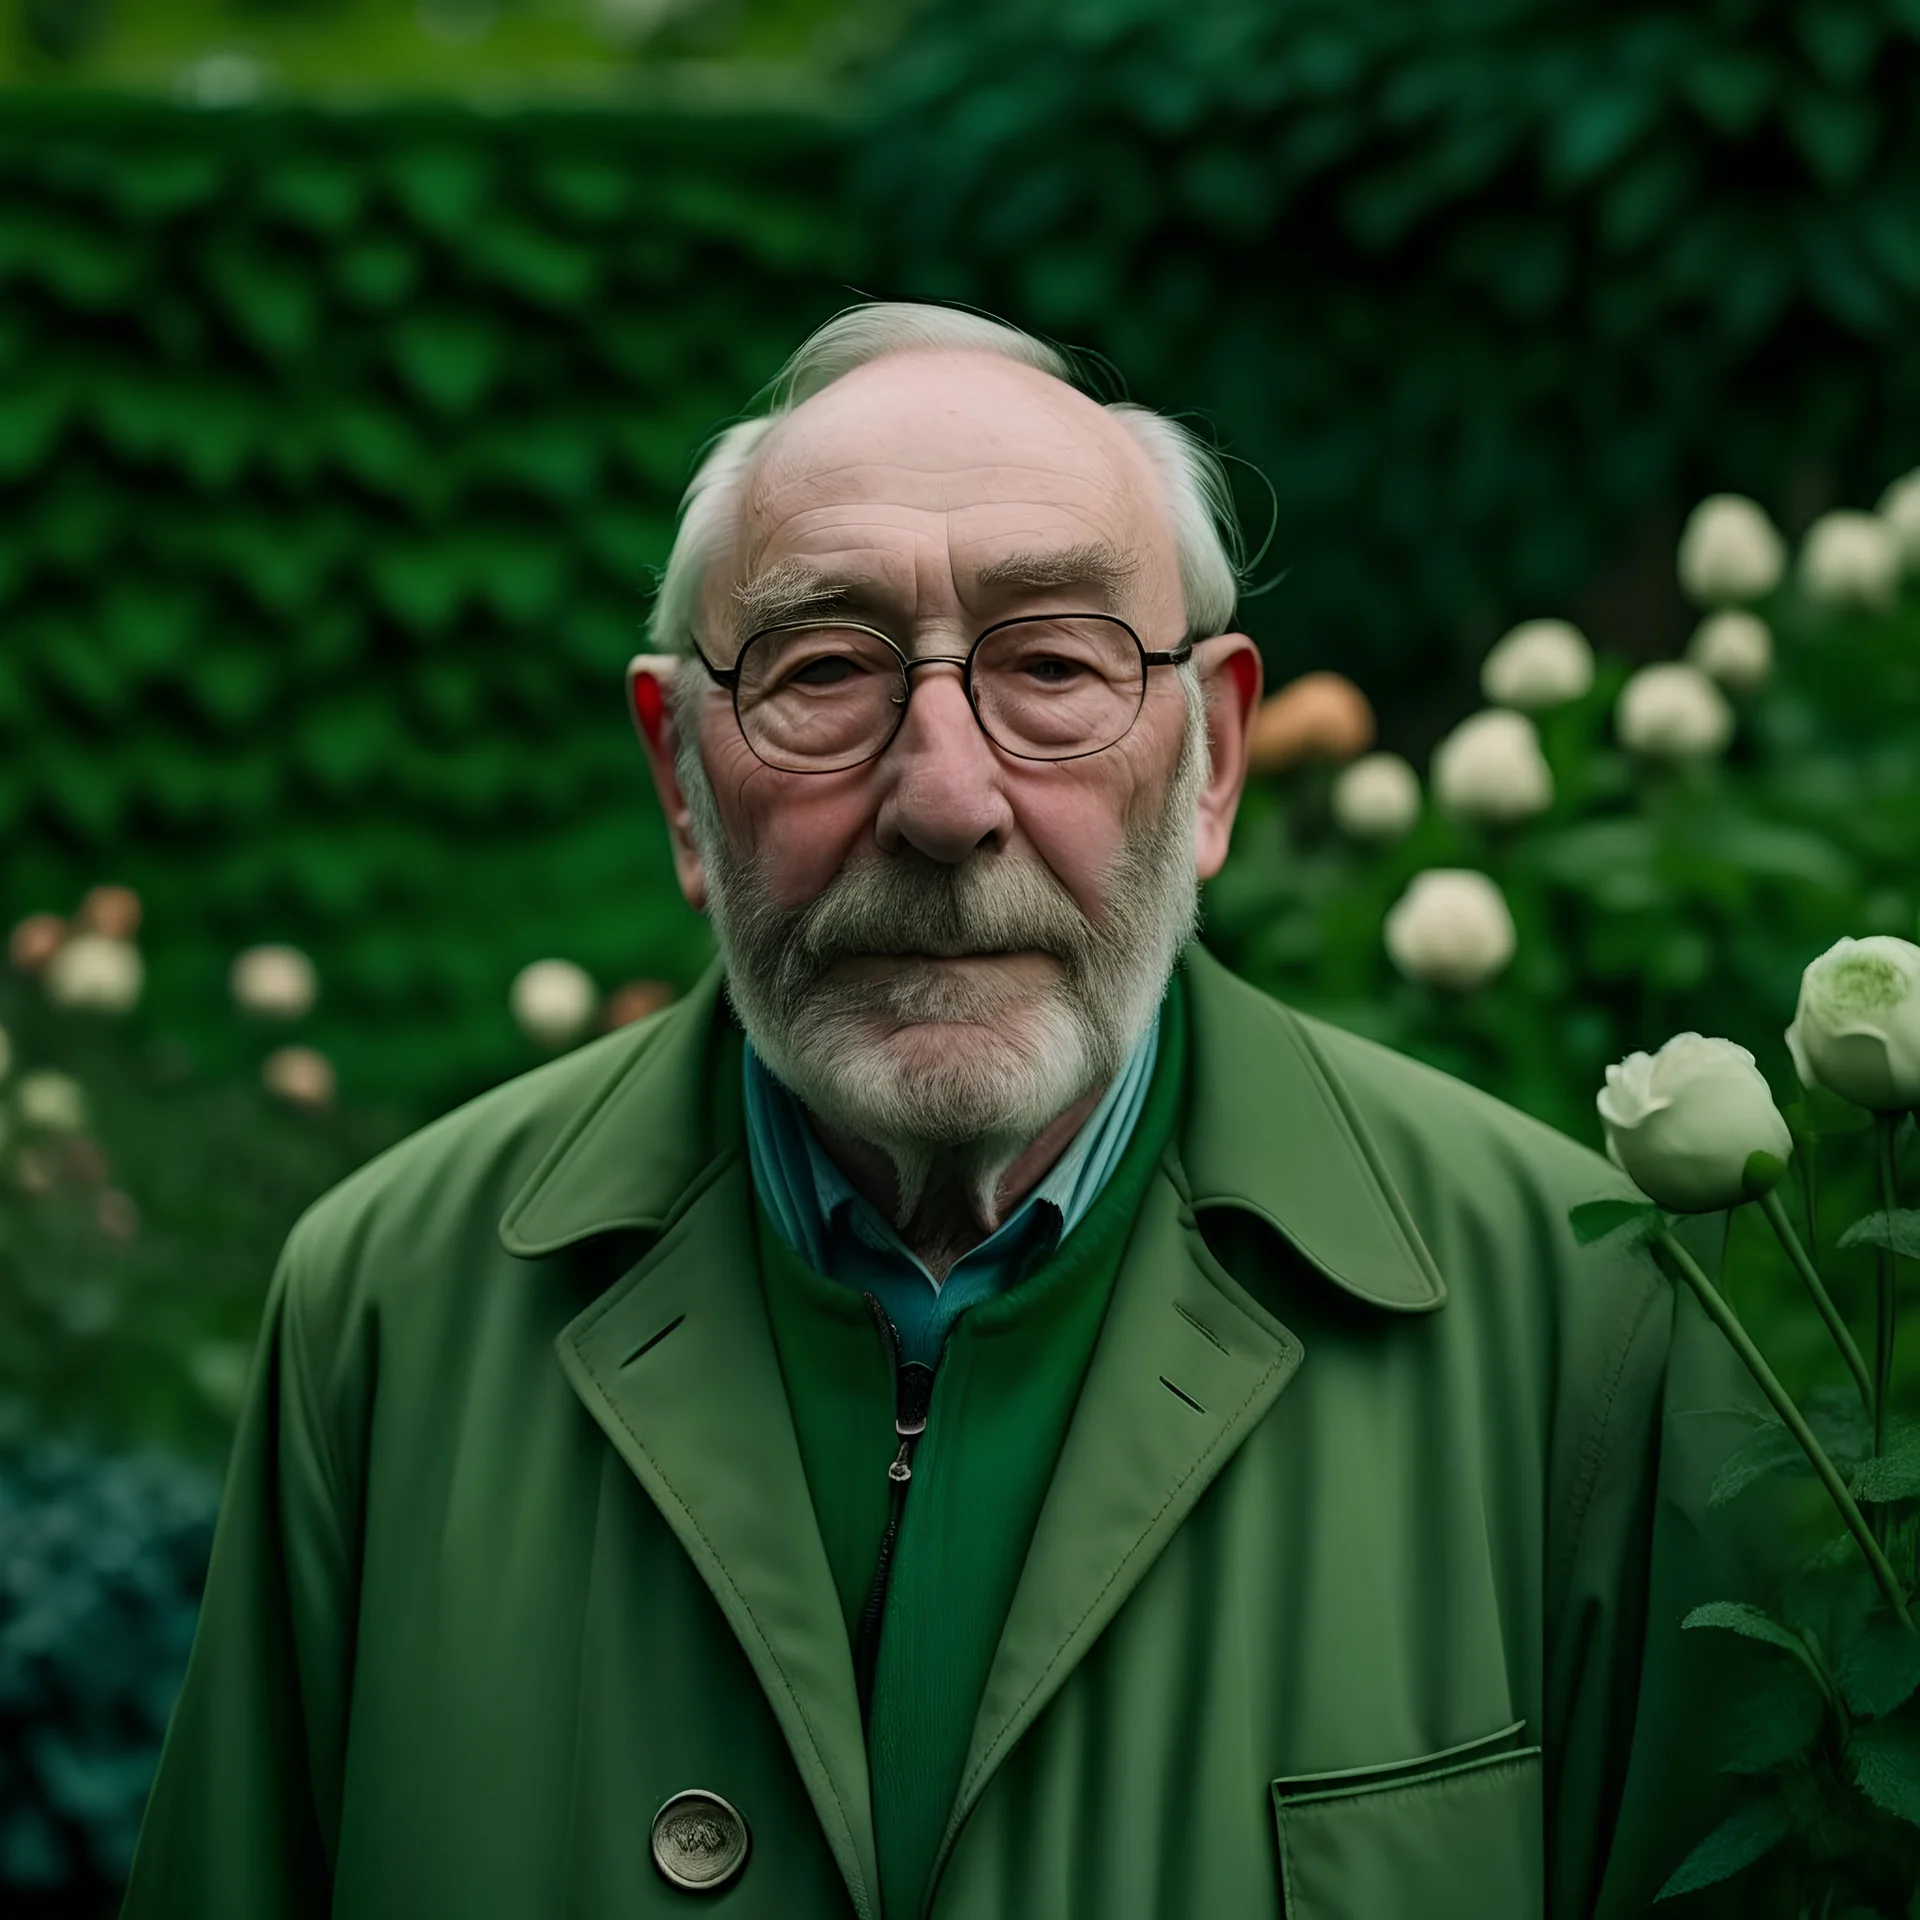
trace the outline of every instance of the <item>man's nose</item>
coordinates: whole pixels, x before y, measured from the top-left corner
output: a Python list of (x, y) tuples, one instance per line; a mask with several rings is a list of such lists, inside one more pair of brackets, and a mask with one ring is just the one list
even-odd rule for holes
[(1001, 784), (999, 758), (978, 724), (966, 697), (960, 666), (942, 662), (915, 671), (907, 714), (879, 763), (887, 784), (875, 827), (882, 851), (895, 852), (904, 844), (943, 863), (959, 864), (976, 851), (1002, 842), (1012, 826), (1011, 809)]

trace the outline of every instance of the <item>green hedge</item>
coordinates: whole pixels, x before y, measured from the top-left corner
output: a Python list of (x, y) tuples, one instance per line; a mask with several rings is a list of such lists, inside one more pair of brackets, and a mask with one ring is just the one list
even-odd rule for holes
[(437, 1106), (525, 1062), (504, 991), (525, 960), (559, 952), (602, 981), (691, 975), (707, 939), (679, 902), (617, 692), (691, 452), (850, 291), (958, 296), (1111, 355), (1142, 400), (1204, 412), (1277, 489), (1279, 589), (1246, 609), (1275, 671), (1341, 665), (1375, 696), (1393, 744), (1418, 749), (1461, 706), (1485, 643), (1516, 618), (1570, 612), (1624, 657), (1671, 652), (1686, 630), (1670, 562), (1680, 514), (1707, 490), (1752, 491), (1794, 532), (1832, 500), (1867, 501), (1920, 453), (1920, 0), (1384, 0), (1365, 9), (1319, 0), (921, 0), (848, 125), (765, 111), (190, 110), (120, 101), (0, 100), (0, 915), (67, 906), (94, 880), (126, 880), (149, 900), (150, 1005), (216, 1068), (245, 1056), (221, 1001), (225, 961), (242, 944), (284, 937), (314, 952), (325, 992), (310, 1029), (353, 1097)]
[(1867, 501), (1920, 454), (1920, 0), (1206, 0), (926, 0), (875, 90), (876, 116), (861, 151), (862, 182), (897, 236), (902, 281), (971, 300), (1105, 351), (1149, 404), (1202, 410), (1278, 490), (1277, 591), (1248, 610), (1275, 665), (1345, 667), (1417, 738), (1464, 692), (1462, 668), (1517, 619), (1572, 613), (1627, 653), (1669, 652), (1686, 630), (1672, 574), (1673, 535), (1695, 498), (1726, 487), (1760, 496), (1793, 534), (1827, 504)]
[(832, 212), (838, 151), (831, 129), (790, 120), (409, 110), (198, 113), (112, 101), (52, 106), (12, 99), (0, 114), (0, 843), (0, 914), (69, 910), (89, 882), (122, 880), (146, 897), (150, 1007), (216, 1067), (251, 1044), (224, 1007), (226, 962), (252, 941), (290, 938), (315, 955), (324, 999), (302, 1037), (333, 1055), (353, 1096), (439, 1105), (528, 1061), (505, 998), (517, 967), (550, 952), (577, 959), (601, 980), (690, 976), (708, 952), (704, 926), (679, 902), (620, 690), (693, 448), (762, 383), (804, 330), (843, 303), (858, 262)]

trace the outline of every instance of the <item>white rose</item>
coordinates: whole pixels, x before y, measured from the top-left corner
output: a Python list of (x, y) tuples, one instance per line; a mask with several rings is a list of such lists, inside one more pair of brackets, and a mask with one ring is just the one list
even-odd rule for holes
[(1920, 566), (1920, 468), (1891, 483), (1882, 496), (1876, 511), (1889, 525), (1901, 550), (1904, 560), (1909, 568)]
[(1766, 624), (1754, 614), (1738, 610), (1724, 610), (1708, 616), (1696, 630), (1688, 646), (1686, 658), (1724, 688), (1736, 693), (1753, 692), (1765, 683), (1771, 671), (1773, 658), (1772, 634)]
[(1734, 713), (1716, 684), (1697, 666), (1683, 662), (1661, 662), (1639, 669), (1623, 687), (1615, 712), (1616, 729), (1621, 740), (1631, 751), (1659, 758), (1686, 758), (1715, 755), (1725, 750), (1734, 732)]
[(1808, 530), (1801, 549), (1799, 568), (1801, 587), (1810, 600), (1835, 610), (1886, 611), (1896, 600), (1903, 563), (1899, 540), (1890, 524), (1875, 514), (1840, 509), (1822, 516)]
[(1529, 710), (1544, 710), (1578, 699), (1590, 689), (1594, 676), (1594, 655), (1582, 632), (1564, 619), (1536, 619), (1513, 627), (1488, 653), (1481, 669), (1481, 687), (1487, 699), (1497, 705)]
[(575, 963), (561, 959), (545, 959), (530, 964), (517, 975), (510, 991), (510, 1005), (515, 1020), (527, 1036), (544, 1047), (565, 1047), (585, 1032), (594, 1019), (598, 1004), (598, 993), (591, 978)]
[(86, 1125), (87, 1107), (85, 1093), (79, 1082), (66, 1074), (53, 1069), (39, 1069), (23, 1076), (16, 1087), (15, 1102), (18, 1117), (26, 1127), (48, 1132), (79, 1133)]
[(1389, 912), (1384, 925), (1385, 944), (1396, 967), (1410, 979), (1462, 991), (1483, 986), (1505, 968), (1515, 952), (1516, 932), (1510, 912), (1497, 883), (1481, 872), (1462, 869), (1429, 869), (1416, 875), (1403, 896)]
[(88, 932), (67, 940), (45, 965), (44, 983), (49, 998), (63, 1007), (115, 1014), (127, 1013), (137, 1002), (143, 986), (144, 966), (138, 950), (125, 940)]
[(237, 1006), (246, 1014), (275, 1019), (297, 1020), (311, 1010), (317, 995), (316, 971), (310, 958), (298, 949), (287, 945), (267, 944), (246, 949), (235, 958), (230, 969), (229, 986)]
[(1401, 839), (1417, 823), (1421, 809), (1421, 789), (1417, 773), (1405, 759), (1388, 751), (1365, 755), (1344, 768), (1333, 785), (1331, 803), (1335, 821), (1344, 832), (1359, 840), (1385, 842)]
[[(1674, 1036), (1653, 1055), (1638, 1051), (1606, 1069), (1606, 1086), (1596, 1098), (1609, 1156), (1655, 1203), (1672, 1212), (1708, 1213), (1737, 1205), (1771, 1186), (1792, 1153), (1791, 1135), (1750, 1052), (1730, 1041), (1687, 1032)], [(1749, 1183), (1748, 1162), (1758, 1152), (1778, 1163), (1772, 1177)]]
[(1794, 1021), (1784, 1035), (1802, 1084), (1822, 1087), (1862, 1107), (1887, 1113), (1920, 1107), (1920, 947), (1892, 936), (1876, 935), (1861, 939), (1844, 938), (1804, 969)]
[(1534, 725), (1524, 714), (1493, 707), (1462, 721), (1435, 749), (1431, 763), (1435, 799), (1444, 811), (1472, 820), (1502, 823), (1544, 812), (1553, 798), (1552, 774), (1541, 750)]
[(1731, 494), (1716, 494), (1701, 501), (1687, 519), (1678, 547), (1678, 573), (1683, 589), (1696, 604), (1710, 607), (1746, 603), (1763, 597), (1779, 584), (1785, 565), (1785, 543), (1764, 510), (1750, 498)]
[(318, 1109), (332, 1105), (337, 1087), (335, 1069), (327, 1058), (312, 1048), (300, 1046), (283, 1046), (270, 1053), (262, 1067), (262, 1082), (269, 1092), (291, 1104)]

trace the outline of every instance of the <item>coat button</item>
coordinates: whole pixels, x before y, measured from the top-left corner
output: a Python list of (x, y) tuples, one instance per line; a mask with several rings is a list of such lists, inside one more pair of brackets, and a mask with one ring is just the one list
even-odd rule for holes
[(715, 1892), (734, 1882), (744, 1868), (750, 1848), (750, 1832), (742, 1815), (724, 1798), (703, 1789), (688, 1789), (671, 1797), (654, 1816), (651, 1832), (652, 1857), (662, 1876), (673, 1885), (690, 1891)]

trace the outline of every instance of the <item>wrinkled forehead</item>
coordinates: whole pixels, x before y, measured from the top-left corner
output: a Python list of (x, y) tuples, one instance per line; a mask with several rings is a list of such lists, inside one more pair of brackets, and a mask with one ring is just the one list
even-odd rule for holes
[(889, 356), (843, 377), (780, 420), (759, 447), (742, 491), (730, 570), (735, 578), (787, 558), (898, 565), (905, 545), (946, 545), (956, 581), (1017, 549), (1107, 546), (1137, 562), (1138, 589), (1151, 600), (1178, 593), (1178, 569), (1169, 510), (1159, 475), (1134, 436), (1100, 405), (1052, 376), (987, 353), (912, 352)]

